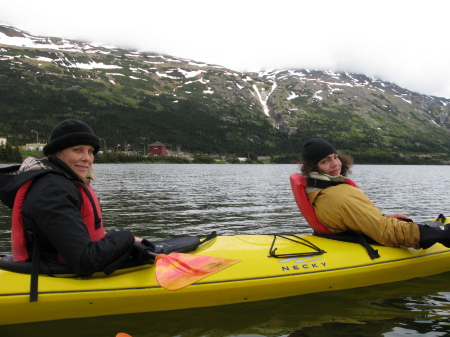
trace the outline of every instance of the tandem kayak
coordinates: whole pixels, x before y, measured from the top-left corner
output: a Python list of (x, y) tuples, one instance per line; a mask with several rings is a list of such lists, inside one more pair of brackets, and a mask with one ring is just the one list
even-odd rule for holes
[[(0, 325), (78, 318), (186, 309), (265, 300), (315, 293), (362, 287), (423, 277), (450, 271), (450, 250), (439, 244), (423, 250), (373, 246), (379, 253), (379, 258), (371, 259), (363, 246), (357, 243), (344, 242), (312, 235), (301, 234), (296, 236), (252, 235), (219, 236), (200, 246), (195, 252), (185, 255), (199, 255), (239, 260), (239, 262), (206, 277), (193, 284), (178, 290), (168, 290), (159, 285), (155, 275), (157, 265), (146, 265), (118, 271), (109, 276), (99, 273), (89, 277), (55, 277), (39, 274), (38, 292), (39, 296), (37, 302), (30, 302), (30, 275), (0, 269)], [(321, 253), (308, 255), (311, 245), (319, 248)], [(273, 257), (275, 251), (281, 258)], [(309, 246), (298, 243), (306, 241)]]

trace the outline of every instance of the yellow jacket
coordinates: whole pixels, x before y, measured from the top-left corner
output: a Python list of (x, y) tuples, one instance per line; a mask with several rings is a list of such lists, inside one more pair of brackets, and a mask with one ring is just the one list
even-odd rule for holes
[(420, 234), (418, 225), (414, 223), (402, 221), (395, 218), (387, 218), (360, 189), (346, 184), (343, 184), (335, 186), (316, 190), (308, 194), (308, 199), (313, 207), (318, 218), (331, 232), (337, 233), (348, 230), (352, 230), (364, 233), (380, 244), (387, 246), (397, 246), (410, 247), (419, 249)]

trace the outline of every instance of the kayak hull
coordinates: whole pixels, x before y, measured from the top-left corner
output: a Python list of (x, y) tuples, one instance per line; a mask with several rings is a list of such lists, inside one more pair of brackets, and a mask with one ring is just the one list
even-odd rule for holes
[[(173, 310), (223, 305), (280, 298), (305, 294), (362, 287), (428, 276), (450, 271), (450, 250), (439, 244), (424, 250), (375, 246), (381, 257), (372, 260), (361, 245), (308, 235), (298, 235), (324, 250), (325, 254), (281, 259), (268, 257), (274, 236), (270, 235), (238, 235), (234, 236), (220, 236), (200, 247), (194, 254), (241, 260), (240, 262), (180, 290), (170, 291), (161, 287), (155, 279), (155, 266), (144, 266), (119, 271), (109, 276), (99, 273), (87, 278), (65, 278), (40, 275), (38, 302), (30, 302), (30, 275), (0, 270), (0, 311), (0, 325), (78, 318)], [(278, 237), (274, 245), (279, 253), (311, 252), (310, 248)]]

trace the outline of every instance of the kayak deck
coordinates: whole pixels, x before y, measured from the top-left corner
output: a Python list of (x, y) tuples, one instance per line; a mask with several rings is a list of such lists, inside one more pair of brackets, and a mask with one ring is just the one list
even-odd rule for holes
[[(222, 305), (252, 301), (258, 301), (312, 293), (347, 289), (406, 280), (450, 271), (450, 250), (439, 244), (425, 250), (375, 246), (381, 257), (371, 260), (366, 251), (361, 245), (308, 235), (298, 235), (326, 252), (321, 255), (302, 256), (280, 259), (268, 257), (274, 235), (239, 235), (234, 236), (220, 236), (198, 248), (195, 254), (241, 260), (240, 262), (209, 276), (183, 289), (170, 291), (161, 287), (155, 279), (155, 266), (143, 266), (117, 272), (109, 276), (99, 273), (87, 278), (70, 278), (39, 276), (39, 296), (37, 302), (29, 302), (30, 275), (0, 270), (0, 309), (3, 313), (0, 318), (0, 325), (64, 319), (171, 310)], [(282, 238), (277, 238), (275, 245), (277, 253), (288, 254), (313, 251), (309, 248)]]

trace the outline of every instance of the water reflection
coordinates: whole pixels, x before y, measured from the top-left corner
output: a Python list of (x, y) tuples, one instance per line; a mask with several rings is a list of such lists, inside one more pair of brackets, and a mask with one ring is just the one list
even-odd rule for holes
[(188, 337), (211, 336), (219, 337), (232, 336), (283, 336), (287, 337), (302, 336), (358, 336), (373, 337), (384, 336), (388, 337), (417, 335), (436, 336), (445, 336), (449, 327), (448, 322), (450, 311), (448, 297), (450, 272), (441, 275), (403, 282), (358, 289), (307, 295), (276, 300), (232, 305), (220, 307), (145, 314), (140, 314), (49, 322), (0, 327), (1, 332), (10, 337), (27, 336), (37, 337), (56, 336), (74, 337), (82, 336), (111, 337), (121, 330), (135, 337), (164, 337), (171, 336)]

